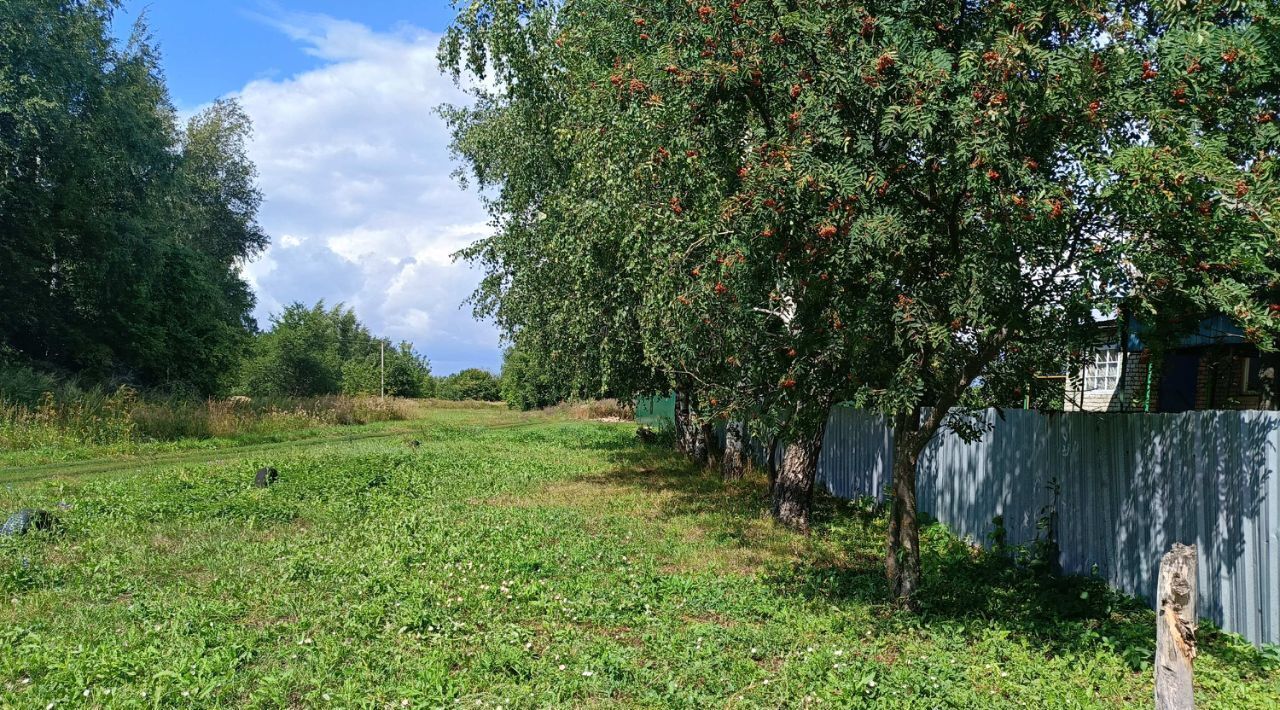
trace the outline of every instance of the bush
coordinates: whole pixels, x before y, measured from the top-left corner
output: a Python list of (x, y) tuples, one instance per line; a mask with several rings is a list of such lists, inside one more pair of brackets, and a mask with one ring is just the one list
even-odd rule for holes
[(500, 385), (502, 399), (512, 408), (526, 411), (543, 408), (558, 404), (571, 398), (571, 389), (566, 379), (555, 374), (546, 365), (545, 361), (526, 348), (515, 346), (505, 353)]
[(484, 401), (490, 402), (502, 400), (498, 378), (490, 372), (476, 368), (471, 368), (443, 378), (439, 382), (437, 388), (437, 395), (444, 399), (455, 401)]
[(32, 407), (38, 406), (44, 394), (48, 392), (54, 392), (60, 388), (58, 381), (51, 376), (26, 366), (0, 362), (0, 401), (16, 403)]

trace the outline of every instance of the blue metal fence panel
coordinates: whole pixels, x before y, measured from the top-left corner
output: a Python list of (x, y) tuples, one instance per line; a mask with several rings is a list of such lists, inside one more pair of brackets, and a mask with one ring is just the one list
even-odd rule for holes
[[(978, 441), (967, 443), (952, 433), (940, 432), (922, 455), (918, 475), (919, 506), (961, 535), (985, 544), (994, 528), (993, 519), (1002, 515), (1010, 544), (1035, 541), (1039, 523), (1051, 508), (1056, 512), (1062, 566), (1068, 573), (1099, 574), (1115, 587), (1153, 601), (1160, 558), (1173, 542), (1196, 543), (1199, 553), (1200, 615), (1259, 644), (1280, 642), (1280, 412), (1191, 412), (1179, 414), (1042, 414), (1035, 412), (987, 410), (979, 419), (988, 429)], [(819, 478), (837, 497), (883, 497), (892, 472), (892, 432), (882, 416), (842, 407), (833, 409), (819, 466)]]

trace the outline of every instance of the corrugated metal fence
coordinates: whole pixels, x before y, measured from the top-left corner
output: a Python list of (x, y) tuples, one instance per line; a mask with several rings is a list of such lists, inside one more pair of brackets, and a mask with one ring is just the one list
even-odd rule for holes
[[(1199, 614), (1259, 644), (1280, 642), (1280, 412), (1193, 412), (1181, 414), (1044, 414), (1028, 411), (1005, 411), (1002, 418), (993, 409), (983, 415), (991, 430), (971, 445), (948, 431), (938, 434), (919, 463), (919, 506), (960, 534), (984, 543), (994, 528), (993, 517), (1003, 515), (1010, 544), (1034, 541), (1038, 522), (1051, 506), (1056, 512), (1062, 566), (1067, 573), (1099, 574), (1115, 587), (1150, 600), (1154, 598), (1160, 557), (1173, 542), (1195, 543), (1199, 552)], [(819, 465), (819, 478), (840, 497), (882, 496), (892, 472), (892, 432), (880, 416), (842, 407), (833, 409)]]

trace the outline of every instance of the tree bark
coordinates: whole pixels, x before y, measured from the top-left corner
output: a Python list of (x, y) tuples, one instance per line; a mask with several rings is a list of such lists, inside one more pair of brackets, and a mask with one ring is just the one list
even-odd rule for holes
[(921, 577), (918, 513), (916, 493), (917, 470), (920, 454), (938, 427), (921, 427), (920, 413), (918, 408), (911, 413), (897, 416), (894, 422), (894, 440), (892, 496), (886, 551), (886, 570), (892, 596), (907, 607), (915, 607), (915, 596), (920, 587)]
[(779, 467), (777, 450), (778, 446), (778, 437), (776, 433), (769, 436), (767, 443), (767, 451), (766, 456), (769, 484), (769, 493), (772, 498), (777, 483)]
[(1194, 709), (1193, 688), (1193, 660), (1196, 655), (1196, 613), (1197, 579), (1195, 547), (1176, 544), (1162, 557), (1158, 585), (1157, 639), (1155, 670), (1155, 703), (1157, 710), (1190, 710)]
[(821, 423), (815, 431), (804, 433), (786, 444), (778, 477), (773, 487), (772, 502), (772, 513), (778, 521), (802, 533), (809, 532), (813, 493), (818, 462), (825, 432), (825, 423)]
[(747, 460), (745, 450), (744, 426), (741, 422), (729, 421), (725, 427), (725, 444), (723, 456), (721, 460), (721, 471), (723, 480), (728, 481), (741, 480), (745, 473)]
[(677, 451), (691, 456), (694, 452), (696, 438), (691, 416), (690, 398), (688, 392), (677, 388), (675, 396), (675, 442)]
[(699, 465), (706, 466), (712, 464), (715, 439), (715, 434), (711, 424), (694, 422), (691, 424), (693, 432), (692, 457)]

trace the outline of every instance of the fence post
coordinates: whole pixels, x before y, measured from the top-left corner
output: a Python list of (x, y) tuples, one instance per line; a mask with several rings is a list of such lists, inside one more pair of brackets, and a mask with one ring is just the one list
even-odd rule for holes
[(1159, 568), (1155, 671), (1155, 705), (1157, 710), (1191, 710), (1195, 707), (1193, 696), (1193, 660), (1196, 655), (1195, 633), (1196, 629), (1197, 564), (1195, 547), (1175, 543), (1163, 557)]

